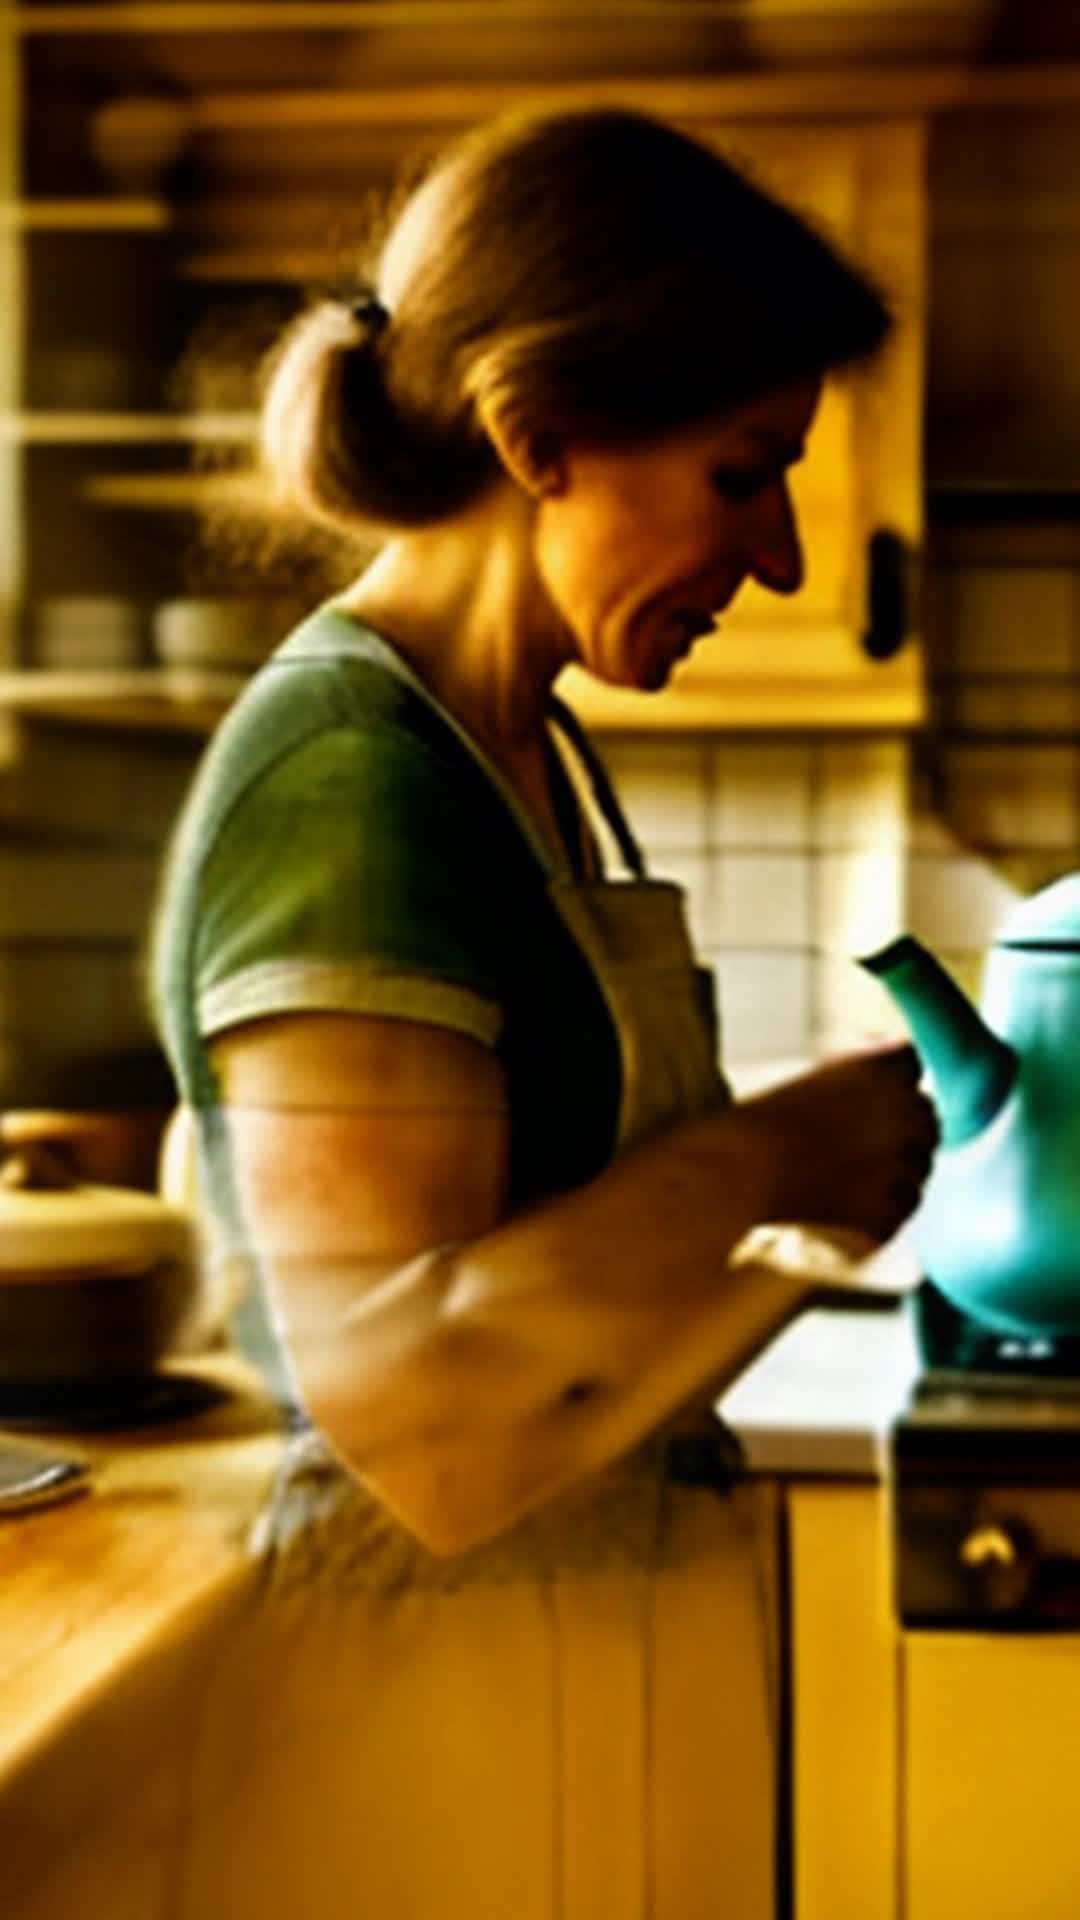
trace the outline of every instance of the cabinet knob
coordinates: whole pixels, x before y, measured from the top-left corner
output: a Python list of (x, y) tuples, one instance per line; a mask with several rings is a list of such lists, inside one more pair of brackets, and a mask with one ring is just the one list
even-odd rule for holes
[(965, 1567), (976, 1571), (988, 1568), (1012, 1568), (1025, 1556), (1025, 1545), (1019, 1538), (1016, 1529), (997, 1523), (980, 1525), (967, 1535), (960, 1548), (960, 1559)]
[(871, 535), (868, 545), (867, 586), (867, 624), (861, 642), (864, 653), (873, 661), (889, 660), (902, 648), (910, 630), (910, 615), (912, 558), (908, 544), (901, 535), (887, 528), (879, 528)]
[(959, 1547), (959, 1558), (965, 1573), (976, 1586), (982, 1607), (992, 1614), (1009, 1615), (1018, 1613), (1029, 1599), (1039, 1575), (1040, 1559), (1038, 1543), (1030, 1529), (1022, 1520), (1009, 1516), (977, 1523), (967, 1534)]

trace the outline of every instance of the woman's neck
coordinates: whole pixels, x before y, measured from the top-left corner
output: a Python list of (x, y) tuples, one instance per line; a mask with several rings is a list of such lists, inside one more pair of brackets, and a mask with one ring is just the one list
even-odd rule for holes
[(516, 489), (498, 490), (477, 508), (444, 525), (392, 537), (338, 604), (385, 636), (402, 654), (435, 696), (500, 764), (528, 753), (544, 741), (547, 707), (553, 681), (571, 654), (567, 639), (540, 582), (533, 559), (530, 508)]

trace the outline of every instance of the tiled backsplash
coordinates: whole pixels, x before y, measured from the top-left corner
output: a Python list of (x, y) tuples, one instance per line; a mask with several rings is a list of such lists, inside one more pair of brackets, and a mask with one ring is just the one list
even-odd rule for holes
[(799, 1060), (893, 1022), (880, 988), (856, 967), (854, 956), (888, 938), (902, 922), (905, 825), (908, 811), (908, 751), (903, 739), (809, 736), (710, 737), (663, 742), (627, 738), (607, 743), (604, 754), (653, 871), (686, 887), (691, 924), (700, 952), (719, 973), (725, 1058), (737, 1078), (761, 1065)]
[(983, 953), (1012, 902), (1080, 865), (1080, 570), (1068, 528), (1058, 537), (1059, 555), (1051, 565), (1024, 555), (1053, 548), (1052, 530), (1019, 529), (1012, 532), (987, 530), (974, 542), (983, 557), (957, 557), (938, 563), (930, 577), (926, 611), (936, 722), (915, 754), (908, 884), (910, 922), (974, 991), (978, 987)]
[(725, 1059), (736, 1083), (900, 1027), (892, 1003), (855, 958), (906, 927), (925, 940), (972, 991), (977, 991), (984, 951), (1013, 900), (1080, 864), (1080, 571), (1072, 565), (958, 564), (938, 564), (928, 584), (925, 624), (935, 723), (920, 740), (849, 735), (618, 740), (607, 744), (606, 757), (654, 870), (686, 885), (693, 932), (721, 982)]

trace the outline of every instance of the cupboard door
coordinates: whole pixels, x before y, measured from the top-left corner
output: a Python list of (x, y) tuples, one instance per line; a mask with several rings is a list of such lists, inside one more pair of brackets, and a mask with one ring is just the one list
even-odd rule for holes
[[(872, 364), (830, 381), (808, 442), (807, 456), (791, 477), (803, 543), (807, 578), (797, 595), (780, 598), (751, 583), (744, 588), (716, 632), (702, 640), (663, 695), (644, 695), (600, 685), (575, 669), (566, 673), (561, 688), (587, 721), (598, 727), (655, 729), (723, 726), (776, 727), (813, 725), (914, 726), (924, 715), (923, 669), (916, 628), (917, 566), (922, 534), (921, 430), (924, 316), (924, 129), (915, 121), (885, 121), (872, 124), (739, 126), (719, 138), (724, 150), (748, 166), (761, 181), (806, 214), (881, 286), (895, 315), (894, 333)], [(871, 658), (863, 643), (872, 615), (869, 568), (872, 535), (883, 532), (893, 537), (876, 548), (882, 599), (891, 601), (894, 589), (908, 602), (891, 658)]]
[[(794, 1483), (788, 1492), (790, 1595), (790, 1821), (794, 1920), (899, 1920), (897, 1811), (898, 1637), (891, 1614), (885, 1491), (881, 1486), (831, 1483)], [(959, 1902), (949, 1920), (984, 1910)], [(914, 1907), (908, 1920), (924, 1920)]]
[(978, 1915), (980, 1920), (1071, 1920), (1080, 1908), (1080, 1825), (1077, 1820), (1076, 1731), (1080, 1723), (1080, 1635), (922, 1633), (905, 1635), (903, 1656), (904, 1726), (902, 1785), (907, 1920), (955, 1920), (958, 1915)]

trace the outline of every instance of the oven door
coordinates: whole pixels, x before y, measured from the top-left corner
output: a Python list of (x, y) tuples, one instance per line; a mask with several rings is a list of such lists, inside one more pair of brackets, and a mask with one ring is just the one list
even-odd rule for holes
[[(941, 1497), (941, 1488), (926, 1484), (902, 1507), (914, 1556), (898, 1553), (896, 1484), (834, 1479), (788, 1481), (790, 1706), (791, 1920), (1074, 1920), (1080, 1912), (1080, 1800), (1075, 1753), (1080, 1722), (1080, 1621), (1064, 1617), (1076, 1594), (1068, 1549), (1080, 1510), (1080, 1490), (1040, 1489), (1038, 1513), (1025, 1501), (1026, 1525), (1055, 1543), (1040, 1583), (1013, 1575), (994, 1529), (1013, 1541), (1020, 1488), (1006, 1486), (1007, 1502), (976, 1486)], [(1016, 1559), (1027, 1567), (1025, 1536)]]

